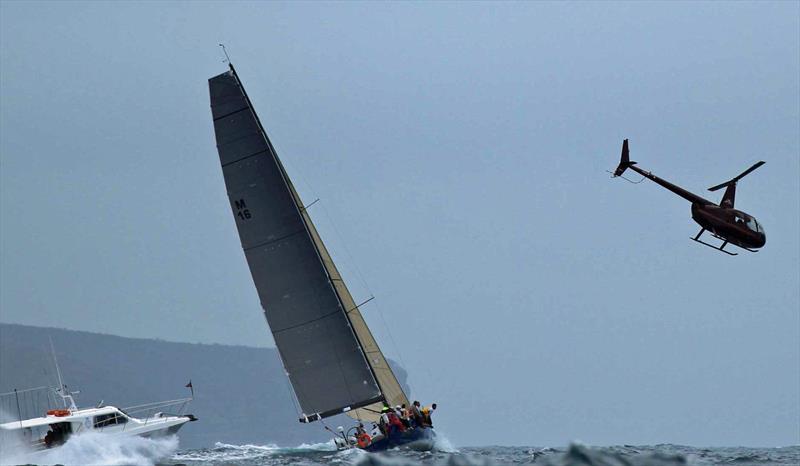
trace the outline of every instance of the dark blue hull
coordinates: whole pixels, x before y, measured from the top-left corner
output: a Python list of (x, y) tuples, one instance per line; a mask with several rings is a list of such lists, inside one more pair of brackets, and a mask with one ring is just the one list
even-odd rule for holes
[(425, 451), (433, 449), (436, 437), (435, 431), (431, 428), (425, 427), (418, 427), (409, 429), (404, 432), (393, 431), (389, 436), (375, 439), (368, 446), (362, 449), (371, 452), (377, 452), (402, 446), (416, 450)]

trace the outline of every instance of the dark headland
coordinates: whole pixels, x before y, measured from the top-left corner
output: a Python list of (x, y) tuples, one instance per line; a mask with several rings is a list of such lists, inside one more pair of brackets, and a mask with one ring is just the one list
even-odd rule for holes
[[(45, 385), (56, 386), (56, 374), (50, 353), (48, 337), (52, 339), (64, 380), (70, 390), (80, 390), (77, 400), (80, 407), (92, 406), (103, 400), (107, 404), (123, 407), (190, 396), (185, 385), (191, 378), (196, 397), (187, 411), (196, 415), (200, 421), (186, 425), (180, 432), (181, 448), (196, 448), (212, 446), (217, 442), (237, 444), (273, 444), (288, 446), (324, 441), (331, 438), (320, 425), (300, 425), (277, 352), (272, 348), (167, 342), (162, 340), (138, 339), (78, 331), (0, 323), (0, 393)], [(406, 372), (390, 361), (407, 393)], [(16, 419), (16, 408), (4, 407), (4, 418)], [(349, 420), (333, 418), (325, 423), (334, 427)]]

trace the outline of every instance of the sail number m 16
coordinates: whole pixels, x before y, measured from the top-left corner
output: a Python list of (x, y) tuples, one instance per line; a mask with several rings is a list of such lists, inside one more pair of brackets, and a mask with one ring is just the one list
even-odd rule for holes
[(252, 215), (247, 207), (244, 198), (234, 202), (237, 211), (236, 216), (243, 220), (248, 220), (252, 218)]

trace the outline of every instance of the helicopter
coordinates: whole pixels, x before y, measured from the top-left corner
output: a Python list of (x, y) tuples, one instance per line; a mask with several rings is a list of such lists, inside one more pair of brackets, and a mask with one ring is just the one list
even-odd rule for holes
[[(650, 172), (643, 170), (636, 166), (637, 162), (629, 160), (628, 139), (624, 139), (622, 147), (621, 159), (612, 177), (621, 177), (627, 168), (632, 170), (691, 202), (692, 219), (701, 226), (700, 232), (690, 239), (729, 255), (734, 256), (739, 254), (723, 249), (730, 243), (750, 252), (755, 252), (766, 244), (766, 236), (763, 226), (752, 216), (734, 208), (736, 185), (739, 180), (764, 164), (764, 161), (759, 161), (739, 175), (728, 181), (708, 189), (713, 192), (725, 187), (726, 189), (719, 204), (714, 203), (656, 176)], [(719, 247), (699, 239), (706, 231), (724, 242)]]

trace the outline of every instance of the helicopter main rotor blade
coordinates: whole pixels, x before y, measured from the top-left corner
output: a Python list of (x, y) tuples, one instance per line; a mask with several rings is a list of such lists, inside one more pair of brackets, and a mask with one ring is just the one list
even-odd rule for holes
[(753, 171), (758, 168), (766, 162), (763, 161), (759, 161), (739, 175), (728, 181), (720, 184), (713, 187), (709, 188), (709, 191), (715, 191), (727, 186), (735, 183), (739, 180)]

